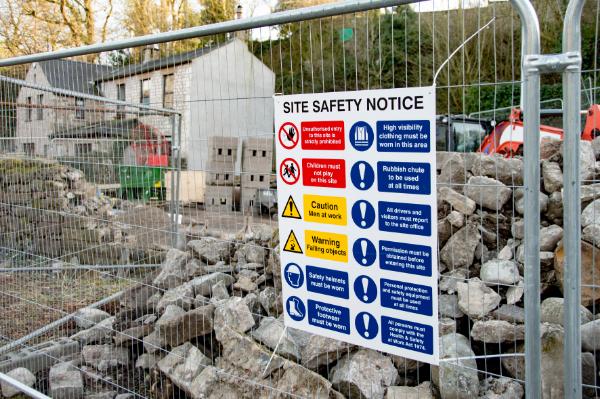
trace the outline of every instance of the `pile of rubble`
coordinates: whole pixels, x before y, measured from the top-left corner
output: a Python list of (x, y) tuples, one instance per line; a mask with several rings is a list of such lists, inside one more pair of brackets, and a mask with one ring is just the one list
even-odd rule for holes
[[(70, 339), (78, 342), (82, 351), (59, 360), (50, 368), (47, 393), (55, 399), (86, 397), (126, 397), (125, 376), (138, 376), (147, 388), (141, 395), (154, 397), (229, 398), (279, 397), (342, 398), (523, 398), (524, 360), (524, 311), (523, 307), (524, 225), (523, 160), (470, 154), (438, 153), (438, 211), (440, 291), (440, 365), (436, 367), (358, 347), (284, 327), (280, 292), (281, 282), (277, 230), (267, 225), (254, 225), (238, 236), (190, 240), (183, 250), (170, 249), (159, 272), (123, 294), (118, 307), (109, 312), (84, 308), (76, 315), (77, 329)], [(545, 397), (563, 397), (563, 315), (562, 280), (564, 261), (562, 246), (562, 162), (560, 143), (543, 143), (540, 241), (542, 266), (542, 387)], [(593, 276), (600, 275), (600, 262), (594, 262), (593, 256), (600, 229), (600, 184), (589, 183), (598, 173), (600, 146), (584, 142), (581, 149), (583, 268), (582, 309), (583, 383), (595, 385), (597, 372), (596, 350), (600, 348), (600, 321), (592, 311), (600, 293), (590, 287)], [(586, 387), (585, 397), (594, 397), (596, 392)], [(30, 374), (22, 379), (33, 384)], [(14, 374), (28, 374), (21, 369)]]
[[(136, 238), (129, 230), (126, 224), (116, 222), (116, 217), (120, 215), (117, 208), (133, 205), (124, 201), (119, 201), (96, 194), (94, 186), (86, 181), (82, 172), (54, 161), (41, 159), (3, 158), (0, 163), (0, 245), (7, 253), (5, 258), (13, 258), (13, 254), (30, 254), (43, 258), (62, 259), (67, 262), (86, 264), (109, 264), (128, 263), (131, 254), (148, 258), (148, 253), (139, 254), (136, 250)], [(5, 268), (11, 264), (4, 264)]]

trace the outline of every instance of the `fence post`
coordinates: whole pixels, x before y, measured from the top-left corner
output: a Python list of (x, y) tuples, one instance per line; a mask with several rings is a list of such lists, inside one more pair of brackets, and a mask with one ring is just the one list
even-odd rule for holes
[(524, 269), (525, 279), (525, 389), (527, 399), (541, 398), (541, 354), (540, 331), (540, 270), (539, 239), (540, 213), (539, 199), (540, 171), (539, 127), (540, 101), (540, 81), (538, 68), (528, 64), (529, 57), (538, 55), (540, 51), (540, 32), (538, 18), (532, 4), (527, 0), (511, 0), (512, 4), (519, 14), (521, 20), (523, 57), (521, 61), (523, 74), (521, 78), (524, 82), (522, 94), (524, 114), (524, 172), (525, 206), (524, 212), (525, 224), (525, 265)]
[(565, 304), (564, 317), (565, 336), (564, 341), (564, 397), (580, 398), (582, 394), (580, 317), (581, 289), (581, 263), (580, 222), (581, 207), (580, 196), (580, 177), (579, 170), (581, 123), (580, 116), (581, 96), (581, 20), (584, 0), (570, 0), (564, 20), (563, 39), (563, 54), (579, 59), (567, 67), (563, 73), (563, 127), (564, 131), (563, 158), (563, 196), (564, 243), (565, 259), (563, 287)]

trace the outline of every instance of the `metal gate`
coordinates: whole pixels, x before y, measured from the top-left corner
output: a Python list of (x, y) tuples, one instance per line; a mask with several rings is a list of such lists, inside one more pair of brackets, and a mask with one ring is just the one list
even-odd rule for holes
[[(596, 152), (590, 142), (580, 143), (582, 61), (593, 104), (598, 82), (598, 18), (585, 30), (596, 42), (583, 44), (591, 59), (582, 60), (581, 15), (599, 15), (599, 3), (571, 0), (564, 15), (563, 54), (542, 55), (539, 29), (554, 17), (526, 1), (434, 5), (402, 0), (357, 1), (317, 6), (101, 44), (0, 60), (3, 133), (0, 162), (0, 381), (19, 380), (52, 397), (114, 396), (126, 394), (138, 397), (318, 397), (379, 398), (432, 397), (595, 397), (598, 391), (595, 277), (596, 195), (595, 171), (582, 177), (592, 183), (581, 187), (582, 166), (596, 168)], [(273, 147), (273, 95), (433, 85), (437, 89), (440, 354), (439, 368), (283, 328)], [(541, 104), (561, 103), (565, 143), (540, 141)], [(507, 128), (509, 141), (515, 145), (509, 157), (478, 152), (491, 129)], [(562, 87), (548, 73), (563, 73), (562, 99), (540, 94), (541, 89)], [(581, 201), (585, 203), (583, 233), (580, 226)], [(523, 121), (510, 110), (521, 107)]]

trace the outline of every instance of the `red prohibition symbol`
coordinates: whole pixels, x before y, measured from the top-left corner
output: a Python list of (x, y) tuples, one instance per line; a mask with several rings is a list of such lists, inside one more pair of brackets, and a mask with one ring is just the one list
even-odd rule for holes
[(298, 182), (300, 175), (300, 168), (298, 163), (294, 159), (290, 158), (286, 158), (280, 165), (280, 176), (283, 181), (288, 185), (292, 185)]
[(298, 129), (294, 124), (290, 122), (285, 122), (287, 123), (282, 124), (279, 130), (278, 134), (278, 138), (281, 145), (286, 149), (292, 149), (298, 144), (300, 135)]

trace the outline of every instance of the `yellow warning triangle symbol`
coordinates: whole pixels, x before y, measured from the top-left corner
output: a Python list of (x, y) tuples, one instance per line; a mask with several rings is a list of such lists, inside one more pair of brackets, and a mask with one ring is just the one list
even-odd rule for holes
[(289, 252), (297, 253), (301, 254), (303, 253), (301, 247), (295, 234), (292, 229), (289, 235), (284, 246), (283, 250)]
[(301, 216), (297, 207), (291, 195), (290, 195), (288, 199), (282, 214), (282, 217), (298, 219), (301, 219)]

